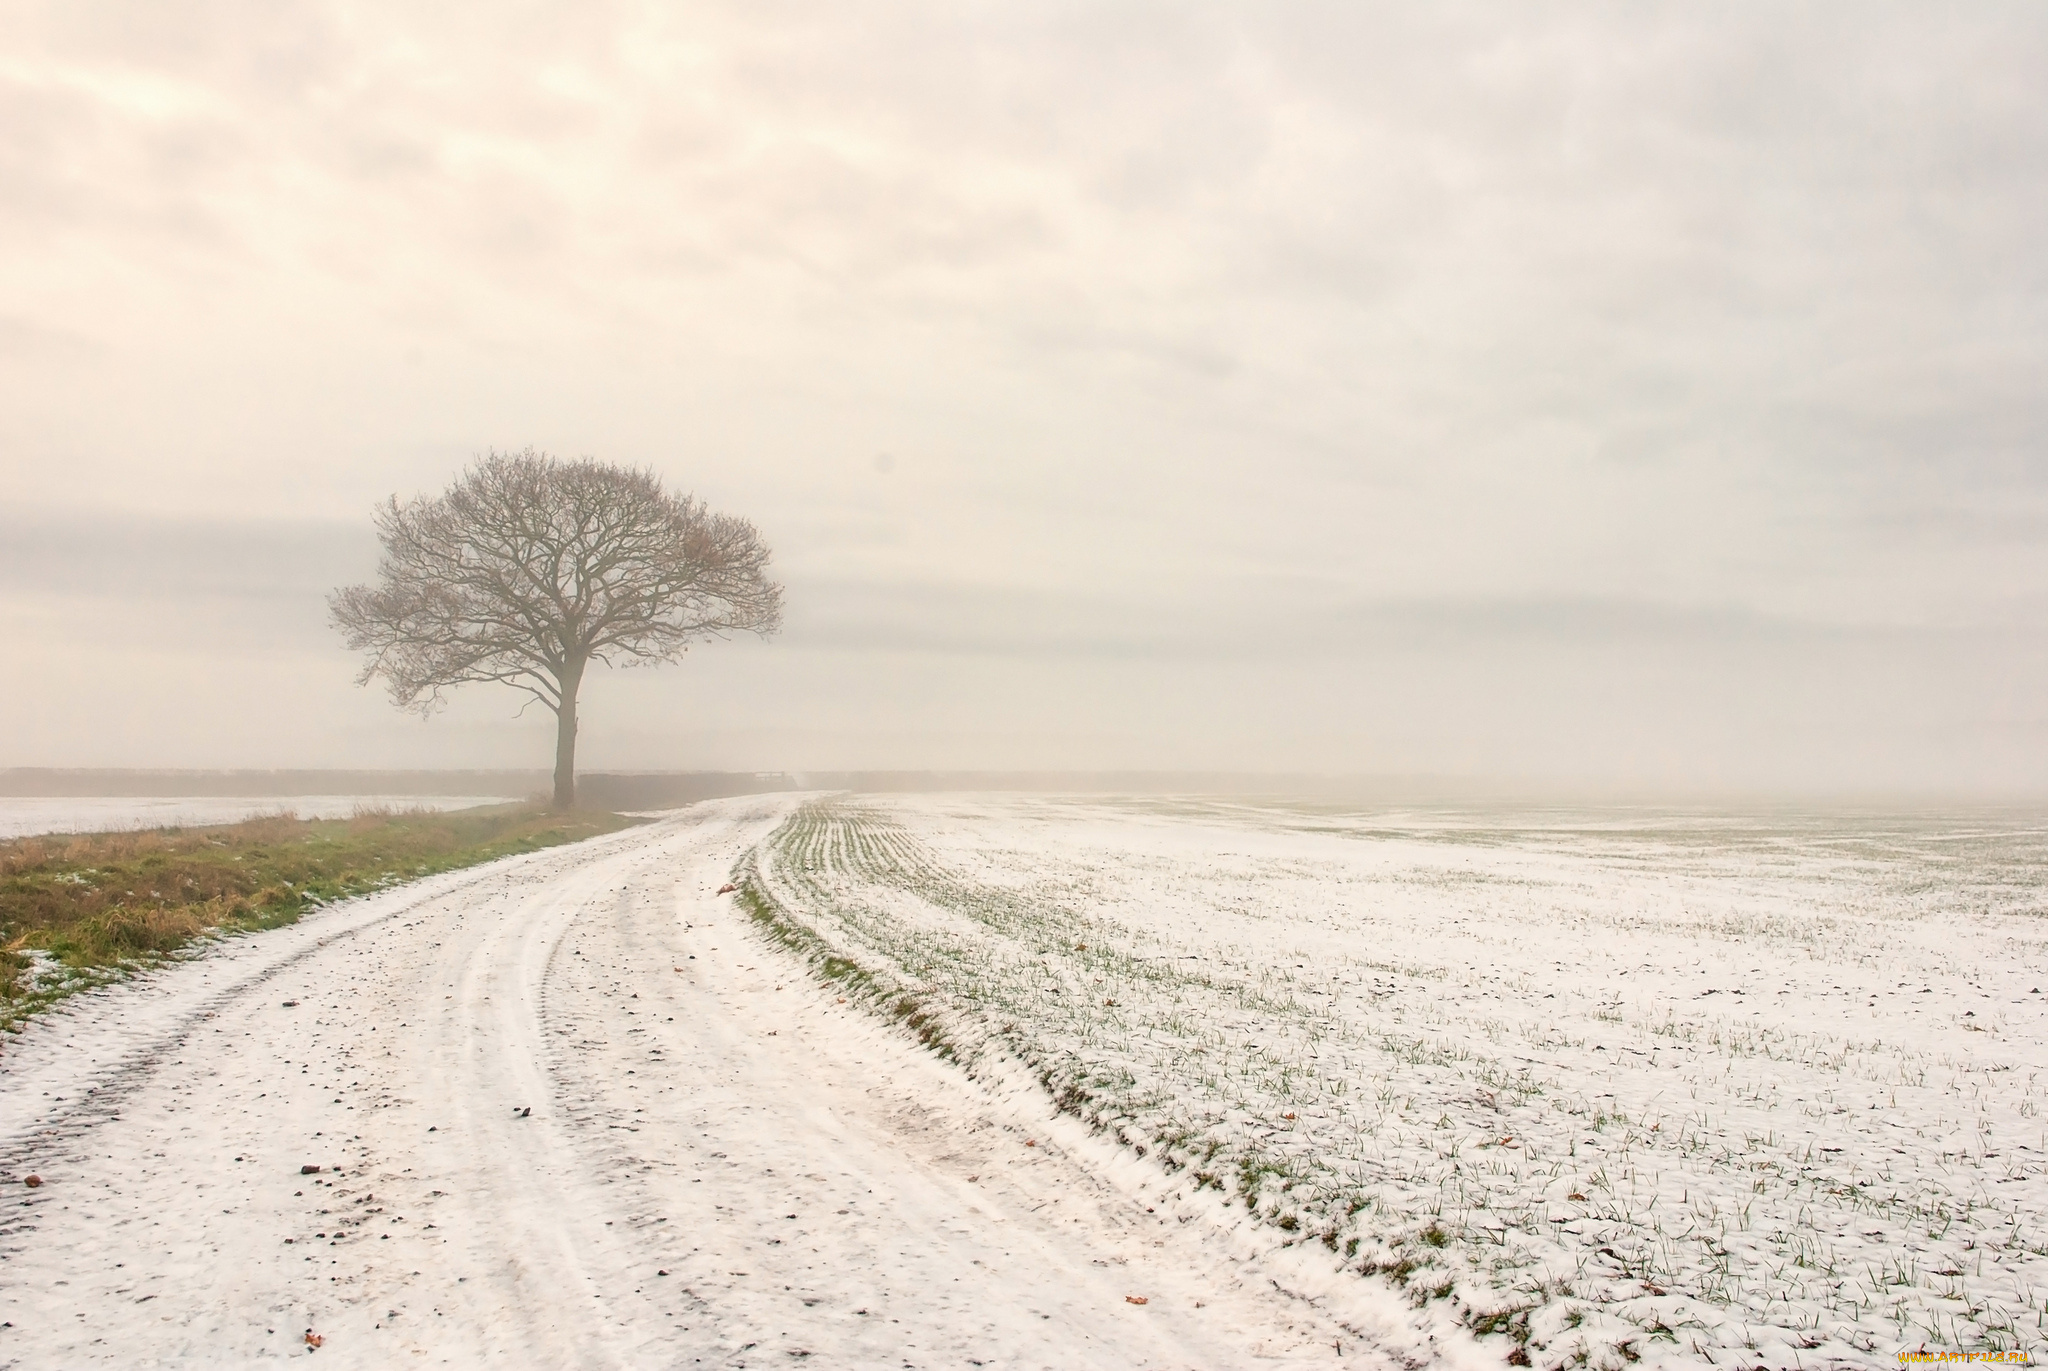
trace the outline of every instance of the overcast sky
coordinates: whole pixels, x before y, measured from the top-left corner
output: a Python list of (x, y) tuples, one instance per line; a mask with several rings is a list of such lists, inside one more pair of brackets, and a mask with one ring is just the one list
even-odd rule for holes
[(762, 529), (789, 590), (786, 632), (587, 685), (583, 757), (591, 767), (1186, 767), (1481, 776), (1672, 789), (2048, 791), (2048, 10), (2039, 5), (973, 4), (0, 3), (0, 714), (0, 765), (547, 765), (550, 727), (505, 690), (474, 686), (429, 724), (356, 687), (323, 593), (374, 571), (373, 502), (442, 488), (483, 450), (526, 447), (642, 465)]

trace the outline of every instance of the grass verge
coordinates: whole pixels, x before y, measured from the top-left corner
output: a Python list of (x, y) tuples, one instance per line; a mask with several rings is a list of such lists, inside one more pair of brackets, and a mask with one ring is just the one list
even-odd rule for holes
[(763, 933), (807, 963), (823, 981), (874, 1010), (907, 1026), (925, 1046), (947, 1061), (961, 1062), (959, 1050), (941, 1027), (934, 1011), (917, 997), (869, 969), (834, 952), (830, 944), (792, 914), (767, 887), (760, 874), (755, 854), (749, 851), (732, 871), (739, 904)]
[(608, 813), (555, 814), (522, 805), (447, 811), (366, 811), (348, 819), (304, 821), (287, 813), (224, 826), (27, 837), (0, 842), (0, 1029), (16, 1031), (27, 1017), (66, 996), (170, 957), (206, 935), (259, 930), (291, 923), (310, 908), (438, 873), (612, 832), (637, 821)]

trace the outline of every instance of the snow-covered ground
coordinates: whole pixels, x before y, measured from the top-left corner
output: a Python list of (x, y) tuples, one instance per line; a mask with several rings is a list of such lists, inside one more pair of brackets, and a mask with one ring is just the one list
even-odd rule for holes
[(1431, 1341), (1405, 1328), (1402, 1304), (1209, 1195), (1187, 1195), (1150, 1162), (1056, 1111), (1035, 1078), (988, 1060), (974, 1079), (811, 975), (717, 887), (800, 803), (795, 797), (748, 797), (699, 805), (657, 824), (429, 880), (320, 911), (287, 928), (229, 941), (135, 982), (84, 994), (0, 1046), (0, 1367), (236, 1367), (305, 1354), (345, 1366), (1225, 1368), (1258, 1365), (1489, 1364), (1467, 1340)]
[(758, 856), (745, 896), (850, 992), (904, 1018), (977, 1072), (1023, 1061), (1070, 1112), (1145, 1155), (1170, 1203), (1216, 1195), (1409, 1308), (1411, 1328), (1447, 1347), (1467, 1328), (1490, 1356), (1565, 1364), (1879, 1365), (1912, 1348), (2048, 1349), (2048, 828), (2036, 817), (1366, 814), (1219, 803), (843, 797), (807, 805)]
[(47, 833), (72, 833), (229, 824), (250, 818), (289, 812), (302, 819), (346, 818), (361, 809), (415, 809), (452, 810), (509, 802), (506, 797), (387, 795), (319, 795), (275, 797), (0, 797), (0, 839)]
[(1893, 1365), (1901, 1348), (2048, 1350), (2048, 1041), (2048, 835), (2029, 820), (1342, 813), (1216, 802), (758, 796), (695, 805), (655, 824), (354, 900), (73, 1001), (0, 1048), (0, 1366), (239, 1366), (306, 1354), (349, 1365), (1007, 1367)]

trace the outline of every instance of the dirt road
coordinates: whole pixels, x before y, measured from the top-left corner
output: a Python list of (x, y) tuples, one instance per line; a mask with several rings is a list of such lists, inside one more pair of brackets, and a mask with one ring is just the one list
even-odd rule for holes
[(1363, 1314), (1340, 1283), (1314, 1290), (1316, 1266), (1231, 1229), (1220, 1207), (1168, 1202), (1164, 1177), (1054, 1115), (1034, 1086), (977, 1083), (823, 989), (714, 893), (739, 855), (773, 828), (792, 801), (759, 797), (710, 803), (626, 833), (419, 883), (225, 945), (143, 982), (98, 993), (33, 1027), (0, 1058), (0, 1367), (229, 1366), (307, 1355), (352, 1366), (661, 1367), (1206, 1367), (1383, 1364), (1353, 1333)]

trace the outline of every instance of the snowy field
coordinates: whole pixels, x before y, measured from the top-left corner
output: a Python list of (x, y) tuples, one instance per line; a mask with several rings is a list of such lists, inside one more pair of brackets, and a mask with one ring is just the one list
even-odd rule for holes
[(1896, 1365), (1901, 1349), (2048, 1351), (2048, 1126), (2043, 1126), (2044, 830), (2030, 821), (1351, 813), (1225, 803), (1024, 798), (758, 796), (706, 802), (645, 826), (352, 899), (73, 999), (0, 1046), (0, 1367), (248, 1366), (317, 1350), (322, 1365), (1123, 1368)]
[(805, 805), (742, 869), (754, 914), (856, 999), (885, 1009), (977, 1074), (1022, 1062), (1067, 1111), (1157, 1167), (1162, 1207), (1218, 1196), (1402, 1304), (1412, 1331), (1447, 1348), (1461, 1336), (1514, 1365), (1892, 1365), (1903, 1348), (2048, 1349), (2048, 830), (2036, 815), (1954, 818), (1422, 813), (1392, 816), (1220, 803), (842, 796)]
[(348, 817), (359, 809), (414, 809), (451, 810), (511, 802), (505, 797), (392, 795), (316, 795), (312, 796), (219, 797), (0, 797), (0, 839), (47, 833), (73, 833), (230, 824), (250, 818), (288, 812), (304, 820)]

